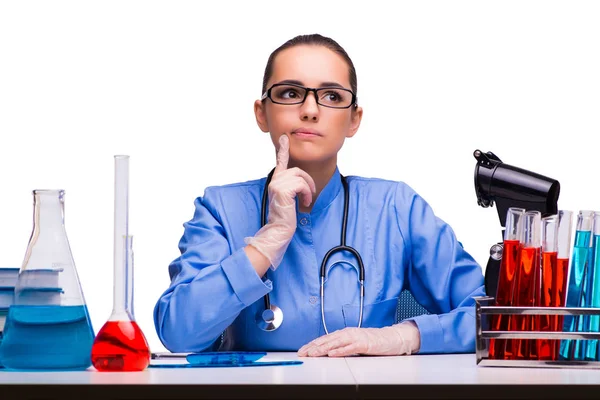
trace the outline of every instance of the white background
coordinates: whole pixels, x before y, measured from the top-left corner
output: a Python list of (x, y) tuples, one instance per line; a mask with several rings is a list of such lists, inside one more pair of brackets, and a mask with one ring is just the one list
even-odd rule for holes
[(253, 101), (259, 97), (264, 67), (271, 51), (297, 34), (318, 33), (335, 38), (347, 51), (357, 67), (360, 104), (364, 107), (364, 120), (357, 136), (347, 141), (338, 158), (341, 173), (406, 181), (429, 202), (438, 216), (450, 223), (463, 245), (485, 267), (490, 246), (501, 239), (497, 210), (478, 207), (473, 186), (474, 150), (492, 151), (505, 162), (560, 180), (560, 209), (600, 209), (600, 186), (596, 144), (600, 126), (600, 2), (588, 1), (496, 1), (359, 2), (347, 1), (244, 2), (104, 1), (1, 2), (0, 12), (0, 267), (20, 267), (32, 228), (32, 188), (61, 188), (66, 190), (66, 228), (95, 332), (101, 328), (112, 310), (113, 154), (131, 155), (130, 231), (134, 236), (136, 318), (154, 351), (164, 350), (153, 327), (152, 310), (159, 296), (169, 286), (168, 264), (179, 255), (177, 244), (183, 232), (182, 224), (193, 216), (193, 201), (206, 187), (264, 177), (273, 164), (276, 156), (267, 134), (260, 132), (254, 120)]

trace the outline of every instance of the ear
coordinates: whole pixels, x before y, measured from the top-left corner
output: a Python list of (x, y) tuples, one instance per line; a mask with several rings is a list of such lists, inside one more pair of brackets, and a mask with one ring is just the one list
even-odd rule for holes
[(351, 113), (351, 122), (349, 131), (346, 137), (350, 138), (354, 136), (357, 132), (360, 126), (363, 114), (363, 110), (362, 107), (356, 107)]
[(266, 115), (265, 105), (262, 101), (258, 100), (256, 100), (254, 104), (254, 110), (256, 121), (258, 126), (261, 130), (262, 131), (266, 133), (269, 132)]

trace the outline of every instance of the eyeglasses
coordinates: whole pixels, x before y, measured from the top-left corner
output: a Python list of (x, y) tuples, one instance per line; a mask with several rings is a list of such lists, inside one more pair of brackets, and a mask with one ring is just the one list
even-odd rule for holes
[(317, 104), (321, 105), (325, 107), (343, 109), (351, 107), (353, 105), (357, 106), (356, 101), (356, 96), (351, 90), (337, 87), (309, 88), (294, 84), (274, 84), (261, 96), (261, 101), (268, 98), (275, 104), (289, 105), (302, 104), (306, 99), (309, 92), (314, 92)]

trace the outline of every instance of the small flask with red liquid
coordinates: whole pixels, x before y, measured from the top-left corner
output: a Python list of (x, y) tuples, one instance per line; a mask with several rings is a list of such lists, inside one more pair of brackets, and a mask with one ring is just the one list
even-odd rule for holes
[(101, 329), (94, 340), (91, 357), (93, 366), (99, 371), (142, 371), (150, 364), (150, 353), (147, 341), (142, 331), (135, 321), (133, 310), (133, 266), (132, 237), (128, 233), (128, 190), (129, 156), (115, 156), (115, 223), (114, 246), (114, 301), (112, 314), (109, 319)]

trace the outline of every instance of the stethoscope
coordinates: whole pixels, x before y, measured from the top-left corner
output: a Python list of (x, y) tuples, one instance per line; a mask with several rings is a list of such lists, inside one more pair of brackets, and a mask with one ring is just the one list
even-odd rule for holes
[[(364, 277), (365, 271), (362, 259), (358, 251), (352, 247), (346, 245), (346, 234), (348, 217), (349, 191), (347, 182), (344, 176), (340, 176), (344, 191), (344, 202), (342, 228), (340, 245), (330, 249), (323, 258), (320, 270), (320, 296), (322, 321), (326, 334), (329, 334), (326, 324), (324, 309), (324, 288), (326, 273), (326, 264), (330, 257), (337, 252), (348, 251), (354, 255), (358, 262), (358, 269), (360, 288), (360, 308), (358, 326), (360, 329), (362, 323), (364, 296)], [(256, 320), (258, 327), (265, 331), (274, 331), (283, 323), (283, 313), (281, 309), (270, 302), (270, 297), (268, 293), (264, 296), (264, 310), (257, 313)], [(273, 175), (274, 169), (268, 175), (262, 197), (261, 214), (261, 227), (266, 224), (266, 216), (268, 196), (268, 187)]]

